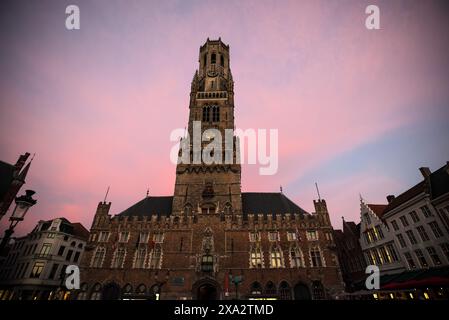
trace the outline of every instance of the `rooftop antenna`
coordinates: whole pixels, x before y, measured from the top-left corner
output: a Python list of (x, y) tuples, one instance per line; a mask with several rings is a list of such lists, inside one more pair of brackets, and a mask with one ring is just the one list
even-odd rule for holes
[(281, 184), (280, 187), (280, 192), (283, 193), (283, 189)]
[(106, 203), (106, 200), (109, 192), (110, 186), (108, 186), (104, 199), (104, 203)]
[(318, 184), (315, 182), (317, 192), (319, 201), (321, 201), (320, 192), (319, 191)]

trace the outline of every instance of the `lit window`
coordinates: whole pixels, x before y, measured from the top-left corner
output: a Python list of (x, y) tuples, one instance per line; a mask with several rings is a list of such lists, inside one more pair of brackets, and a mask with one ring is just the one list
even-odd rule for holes
[(274, 242), (279, 241), (279, 233), (277, 232), (269, 232), (268, 234), (268, 238), (270, 242)]
[(275, 246), (272, 247), (270, 254), (270, 267), (273, 268), (279, 268), (283, 267), (282, 251), (280, 247), (275, 245)]
[(250, 232), (249, 234), (249, 238), (250, 242), (256, 242), (260, 241), (260, 233), (258, 232)]
[(288, 231), (287, 234), (287, 240), (290, 241), (295, 241), (297, 240), (297, 236), (296, 232), (290, 231)]
[(206, 254), (202, 256), (201, 265), (201, 270), (204, 272), (212, 272), (213, 270), (213, 256), (209, 254)]
[(145, 248), (139, 248), (138, 250), (137, 248), (135, 255), (136, 253), (135, 259), (134, 268), (138, 268), (140, 269), (145, 268), (146, 257), (147, 253), (147, 249)]
[(263, 260), (262, 251), (259, 246), (255, 246), (251, 249), (250, 254), (250, 268), (263, 268)]
[(319, 240), (318, 239), (318, 234), (316, 230), (310, 230), (306, 232), (307, 239), (311, 241)]
[(43, 262), (36, 262), (33, 267), (30, 276), (30, 278), (39, 278), (43, 270), (45, 263)]

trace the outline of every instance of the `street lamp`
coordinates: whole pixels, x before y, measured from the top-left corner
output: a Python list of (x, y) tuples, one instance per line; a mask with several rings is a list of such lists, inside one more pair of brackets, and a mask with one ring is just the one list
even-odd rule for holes
[(21, 221), (23, 221), (26, 214), (31, 207), (36, 204), (37, 200), (33, 199), (32, 197), (36, 192), (32, 190), (26, 190), (26, 194), (15, 198), (16, 205), (12, 214), (9, 219), (11, 222), (9, 228), (5, 232), (4, 236), (0, 244), (0, 255), (4, 257), (5, 253), (4, 250), (11, 236), (14, 232), (16, 225)]
[(234, 283), (235, 287), (235, 299), (238, 300), (238, 286), (242, 281), (243, 283), (243, 277), (242, 275), (238, 275), (234, 276), (232, 275), (232, 271), (230, 271), (229, 274), (229, 278), (230, 282)]

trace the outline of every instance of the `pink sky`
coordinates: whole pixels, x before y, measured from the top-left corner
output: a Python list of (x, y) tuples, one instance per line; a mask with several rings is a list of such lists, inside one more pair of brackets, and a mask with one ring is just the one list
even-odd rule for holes
[[(447, 34), (449, 22), (445, 3), (429, 1), (168, 1), (21, 1), (20, 4), (1, 3), (0, 18), (0, 159), (13, 164), (23, 152), (36, 153), (25, 187), (36, 190), (38, 203), (16, 230), (18, 235), (29, 232), (38, 220), (63, 216), (72, 221), (79, 221), (89, 228), (98, 202), (102, 200), (108, 185), (113, 214), (119, 213), (144, 197), (148, 187), (151, 195), (171, 195), (174, 189), (175, 167), (170, 161), (170, 131), (187, 125), (190, 83), (198, 62), (198, 49), (208, 38), (220, 38), (231, 47), (231, 66), (235, 83), (236, 126), (240, 128), (279, 129), (279, 172), (273, 176), (259, 176), (257, 166), (243, 166), (242, 191), (278, 191), (281, 184), (285, 194), (306, 210), (313, 210), (313, 199), (317, 198), (314, 182), (319, 182), (321, 195), (326, 199), (334, 227), (340, 227), (341, 216), (357, 221), (359, 216), (359, 192), (368, 202), (383, 203), (387, 194), (398, 194), (419, 181), (418, 166), (428, 166), (435, 170), (449, 160), (449, 150), (447, 121), (449, 113), (449, 45)], [(65, 6), (77, 2), (81, 11), (81, 31), (66, 31), (64, 21)], [(369, 31), (364, 27), (365, 7), (376, 2), (381, 9), (381, 30)], [(7, 225), (3, 218), (0, 231)]]

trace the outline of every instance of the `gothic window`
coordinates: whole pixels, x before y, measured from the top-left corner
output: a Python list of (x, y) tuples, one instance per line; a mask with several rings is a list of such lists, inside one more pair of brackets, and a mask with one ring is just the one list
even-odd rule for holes
[(277, 232), (268, 232), (268, 238), (270, 242), (274, 242), (279, 241), (279, 233)]
[(283, 267), (282, 255), (282, 251), (280, 247), (276, 245), (271, 248), (270, 257), (270, 267), (273, 268), (279, 268)]
[(268, 281), (265, 287), (265, 293), (268, 295), (273, 295), (277, 294), (277, 292), (276, 287), (272, 281)]
[(225, 206), (224, 212), (227, 216), (228, 215), (232, 213), (232, 209), (231, 204), (227, 203)]
[(249, 238), (250, 242), (256, 242), (260, 241), (260, 232), (250, 232), (249, 234)]
[(215, 64), (216, 62), (216, 54), (214, 53), (212, 53), (211, 58), (211, 64)]
[(321, 282), (322, 281), (313, 281), (312, 285), (313, 291), (313, 296), (314, 300), (321, 300), (325, 299), (325, 295), (324, 288)]
[(312, 266), (313, 267), (322, 267), (323, 265), (323, 263), (320, 250), (319, 247), (312, 247), (310, 250), (310, 255)]
[(148, 242), (149, 238), (149, 233), (147, 232), (140, 232), (139, 237), (139, 243), (143, 243), (144, 244)]
[(206, 254), (202, 256), (201, 263), (201, 271), (206, 272), (212, 272), (213, 270), (213, 256), (209, 254)]
[(215, 122), (219, 122), (220, 120), (220, 110), (218, 106), (213, 106), (212, 109), (212, 121)]
[(100, 246), (99, 248), (98, 246), (93, 257), (92, 264), (91, 262), (91, 267), (96, 268), (101, 268), (106, 251), (106, 249), (105, 248)]
[(93, 300), (100, 300), (101, 298), (101, 286), (98, 282), (93, 288), (90, 299)]
[(126, 249), (124, 248), (118, 248), (115, 253), (112, 262), (111, 267), (114, 268), (123, 268), (124, 258), (125, 260)]
[(184, 216), (186, 217), (191, 215), (192, 213), (192, 206), (189, 204), (187, 204), (184, 208)]
[(220, 64), (223, 68), (224, 66), (224, 58), (222, 54), (220, 57)]
[(129, 232), (127, 231), (123, 232), (120, 232), (119, 235), (119, 242), (124, 243), (128, 242), (129, 236)]
[(153, 234), (153, 242), (156, 243), (163, 243), (164, 239), (164, 234), (163, 232), (160, 232)]
[(146, 248), (140, 248), (136, 250), (135, 262), (134, 263), (134, 268), (145, 268), (145, 262), (146, 258), (147, 250)]
[(158, 244), (152, 251), (150, 255), (149, 267), (152, 269), (159, 269), (161, 268), (162, 254), (162, 250), (160, 246)]
[(251, 285), (250, 293), (253, 295), (261, 295), (262, 293), (262, 287), (260, 283), (258, 282), (253, 282)]
[(282, 281), (280, 284), (279, 289), (279, 295), (281, 300), (292, 300), (291, 289), (289, 285), (286, 281)]
[(88, 290), (88, 286), (87, 283), (83, 283), (80, 287), (80, 291), (77, 296), (77, 300), (87, 300), (88, 295), (87, 290)]
[(250, 252), (250, 268), (263, 268), (263, 260), (262, 251), (259, 246), (253, 246)]
[(294, 268), (298, 268), (303, 266), (302, 252), (301, 251), (297, 246), (293, 246), (290, 251), (291, 267)]
[(206, 66), (207, 62), (207, 54), (205, 54), (204, 57), (204, 66)]
[(146, 294), (147, 288), (145, 284), (141, 284), (137, 287), (136, 292), (137, 294), (142, 295)]
[(210, 107), (208, 106), (204, 107), (203, 108), (202, 121), (205, 122), (209, 122), (210, 120)]

